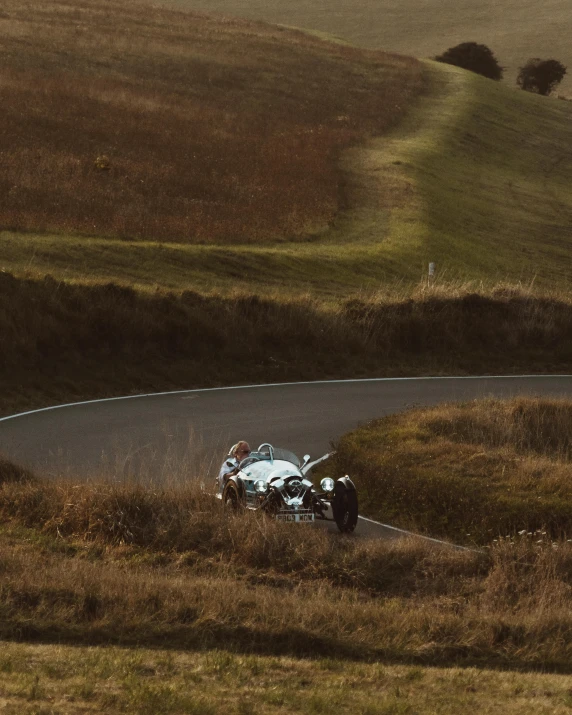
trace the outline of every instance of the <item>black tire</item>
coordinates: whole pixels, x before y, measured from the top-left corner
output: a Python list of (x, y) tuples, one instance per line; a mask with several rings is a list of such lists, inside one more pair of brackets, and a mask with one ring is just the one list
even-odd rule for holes
[(270, 517), (274, 519), (278, 511), (280, 511), (282, 505), (281, 500), (279, 496), (276, 492), (271, 492), (267, 499), (263, 508), (264, 513)]
[(232, 481), (228, 481), (224, 488), (222, 498), (224, 507), (235, 512), (239, 511), (242, 505), (242, 500), (236, 483)]
[(338, 481), (335, 485), (333, 504), (332, 505), (334, 518), (339, 529), (342, 533), (349, 533), (353, 532), (357, 524), (358, 518), (358, 505), (357, 492), (353, 489), (348, 489), (342, 482)]

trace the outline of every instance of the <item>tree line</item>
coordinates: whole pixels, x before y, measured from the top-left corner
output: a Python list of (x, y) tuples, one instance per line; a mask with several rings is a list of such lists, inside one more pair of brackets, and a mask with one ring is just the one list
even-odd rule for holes
[[(485, 45), (474, 42), (464, 42), (449, 49), (434, 58), (437, 61), (460, 67), (497, 81), (502, 79), (504, 69), (499, 63), (491, 50)], [(550, 94), (565, 76), (567, 69), (562, 63), (554, 59), (543, 60), (539, 58), (531, 58), (520, 68), (516, 81), (523, 90), (546, 96)]]

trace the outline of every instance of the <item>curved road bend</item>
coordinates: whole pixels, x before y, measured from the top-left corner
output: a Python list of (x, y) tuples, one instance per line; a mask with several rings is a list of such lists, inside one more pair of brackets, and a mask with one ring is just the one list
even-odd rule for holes
[[(516, 377), (434, 378), (411, 378), (301, 383), (199, 390), (82, 403), (18, 415), (0, 419), (0, 454), (45, 475), (65, 475), (78, 480), (103, 475), (120, 478), (133, 475), (142, 480), (184, 479), (190, 472), (197, 473), (190, 465), (200, 463), (200, 473), (215, 473), (228, 446), (239, 439), (247, 439), (253, 446), (265, 441), (290, 448), (300, 455), (310, 453), (314, 458), (329, 451), (331, 441), (365, 421), (416, 406), (488, 396), (508, 397), (521, 394), (557, 397), (572, 397), (572, 376), (520, 376)], [(366, 532), (366, 522), (361, 521), (359, 531)]]

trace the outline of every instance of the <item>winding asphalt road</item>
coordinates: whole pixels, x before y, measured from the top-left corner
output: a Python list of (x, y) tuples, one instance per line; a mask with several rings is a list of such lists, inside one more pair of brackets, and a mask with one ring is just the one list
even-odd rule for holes
[[(105, 476), (117, 478), (134, 477), (146, 482), (187, 479), (194, 474), (214, 474), (230, 444), (243, 438), (255, 446), (265, 441), (289, 448), (300, 455), (310, 453), (314, 459), (329, 451), (331, 441), (366, 421), (415, 406), (487, 396), (511, 396), (520, 394), (572, 397), (572, 376), (562, 376), (541, 376), (450, 378), (410, 378), (282, 384), (185, 391), (81, 403), (0, 418), (0, 454), (47, 476), (62, 475), (77, 479)], [(360, 522), (360, 531), (368, 531), (365, 522)]]

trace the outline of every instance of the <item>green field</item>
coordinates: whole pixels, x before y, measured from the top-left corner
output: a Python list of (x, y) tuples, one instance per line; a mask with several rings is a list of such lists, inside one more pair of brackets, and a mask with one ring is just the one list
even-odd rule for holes
[[(490, 46), (506, 70), (506, 82), (513, 83), (519, 67), (531, 57), (556, 58), (572, 69), (572, 53), (569, 40), (572, 30), (572, 8), (568, 0), (481, 0), (477, 3), (470, 0), (381, 0), (377, 2), (369, 0), (349, 4), (338, 0), (325, 4), (316, 0), (293, 0), (286, 4), (277, 1), (246, 0), (162, 0), (166, 4), (175, 7), (217, 12), (317, 30), (341, 37), (357, 45), (397, 52), (423, 58), (433, 57), (449, 47), (465, 41), (475, 41)], [(572, 79), (567, 77), (561, 88), (568, 93), (572, 88)]]

